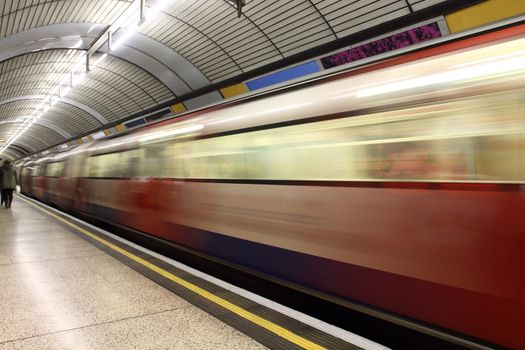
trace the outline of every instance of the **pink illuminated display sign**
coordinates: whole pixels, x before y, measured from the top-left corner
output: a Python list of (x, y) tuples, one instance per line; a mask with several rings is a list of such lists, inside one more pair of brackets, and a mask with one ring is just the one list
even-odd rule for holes
[(373, 56), (383, 53), (391, 51), (443, 36), (437, 23), (431, 23), (384, 38), (368, 43), (325, 57), (321, 59), (322, 64), (326, 69)]

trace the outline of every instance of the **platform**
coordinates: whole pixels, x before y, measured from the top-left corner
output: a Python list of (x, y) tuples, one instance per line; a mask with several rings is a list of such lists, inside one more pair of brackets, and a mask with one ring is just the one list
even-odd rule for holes
[(0, 349), (234, 349), (297, 348), (324, 349), (383, 348), (356, 336), (342, 332), (339, 338), (291, 318), (176, 268), (114, 238), (102, 236), (88, 225), (17, 195), (11, 209), (0, 208), (0, 278), (2, 282), (0, 304)]

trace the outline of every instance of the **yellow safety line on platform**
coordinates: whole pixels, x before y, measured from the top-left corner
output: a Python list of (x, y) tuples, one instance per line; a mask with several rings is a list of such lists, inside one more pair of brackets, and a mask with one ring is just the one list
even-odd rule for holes
[(320, 350), (325, 348), (306, 339), (274, 323), (252, 313), (248, 311), (189, 282), (176, 276), (173, 274), (109, 242), (50, 211), (24, 198), (20, 198), (28, 203), (85, 235), (116, 251), (134, 261), (148, 268), (153, 271), (178, 284), (217, 304), (230, 311), (258, 325), (299, 346), (305, 349)]

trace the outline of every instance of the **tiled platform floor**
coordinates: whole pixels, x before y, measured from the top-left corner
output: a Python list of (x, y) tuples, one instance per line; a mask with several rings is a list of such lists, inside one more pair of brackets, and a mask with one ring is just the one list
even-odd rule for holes
[(0, 349), (205, 349), (263, 349), (262, 345), (209, 315), (131, 269), (78, 237), (19, 198), (15, 198), (11, 209), (0, 208)]

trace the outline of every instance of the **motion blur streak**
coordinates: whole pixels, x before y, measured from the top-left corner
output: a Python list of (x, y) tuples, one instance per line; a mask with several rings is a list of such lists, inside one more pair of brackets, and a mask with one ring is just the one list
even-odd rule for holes
[(191, 114), (115, 138), (100, 140), (63, 153), (21, 164), (22, 192), (68, 209), (120, 224), (318, 292), (345, 300), (356, 301), (428, 325), (513, 348), (525, 348), (525, 334), (521, 329), (525, 306), (525, 280), (523, 276), (525, 237), (525, 98), (524, 26), (519, 26), (431, 49), (437, 55), (429, 57), (416, 52), (381, 63), (282, 90), (281, 95), (262, 95)]

